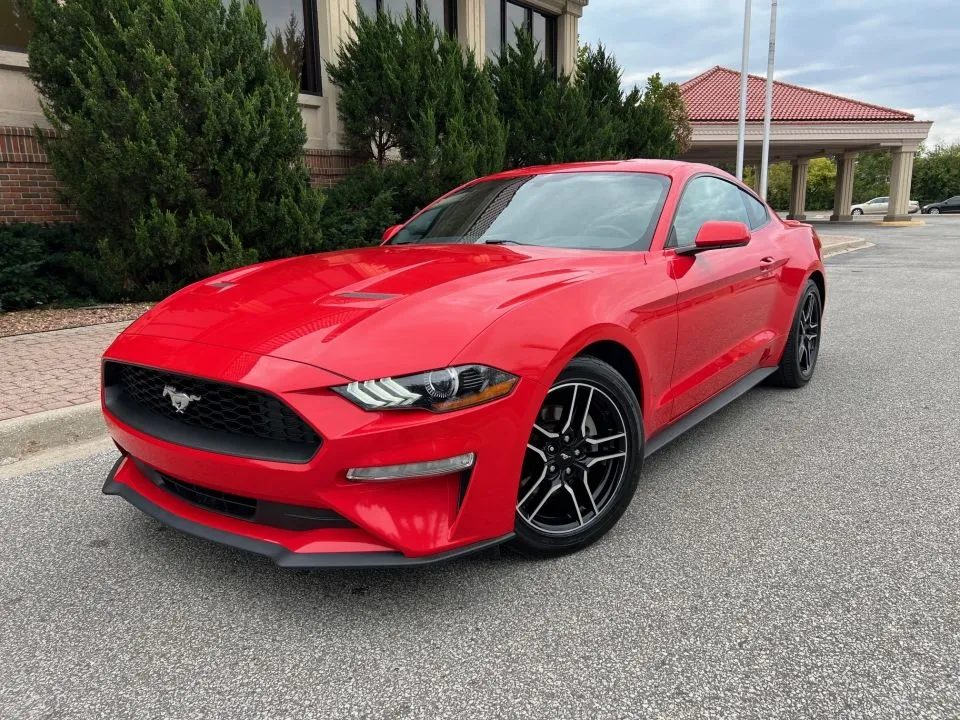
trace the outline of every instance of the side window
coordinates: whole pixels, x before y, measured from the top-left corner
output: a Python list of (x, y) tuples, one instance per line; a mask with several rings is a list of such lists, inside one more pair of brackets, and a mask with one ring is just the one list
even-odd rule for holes
[(674, 218), (673, 227), (668, 247), (682, 247), (692, 245), (703, 223), (710, 220), (735, 221), (750, 225), (741, 189), (717, 177), (706, 175), (691, 179), (684, 190)]
[(741, 190), (741, 194), (746, 207), (747, 213), (749, 220), (748, 224), (751, 230), (755, 230), (767, 224), (769, 220), (769, 216), (765, 205), (752, 195)]

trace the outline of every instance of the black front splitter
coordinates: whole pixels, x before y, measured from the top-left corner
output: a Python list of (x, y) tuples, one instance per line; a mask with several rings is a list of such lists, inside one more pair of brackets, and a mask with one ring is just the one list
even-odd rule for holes
[(181, 517), (154, 503), (129, 486), (116, 480), (115, 475), (123, 459), (122, 457), (110, 471), (102, 490), (104, 494), (120, 496), (149, 516), (179, 531), (224, 545), (268, 557), (279, 566), (290, 568), (369, 568), (414, 567), (438, 563), (472, 554), (500, 545), (513, 537), (514, 533), (430, 556), (410, 558), (398, 552), (302, 553), (293, 552), (276, 543), (260, 540), (210, 527)]

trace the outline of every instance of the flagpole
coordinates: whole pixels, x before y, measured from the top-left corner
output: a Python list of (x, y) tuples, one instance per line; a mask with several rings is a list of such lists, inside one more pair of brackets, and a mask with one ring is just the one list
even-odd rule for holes
[(751, 14), (751, 0), (745, 0), (744, 22), (740, 84), (740, 99), (736, 170), (736, 176), (738, 180), (743, 180), (745, 139), (748, 72)]
[(777, 0), (771, 0), (770, 38), (769, 42), (764, 117), (764, 123), (761, 168), (760, 187), (760, 197), (766, 200), (768, 183), (769, 147), (770, 142), (773, 88), (773, 80), (775, 60)]

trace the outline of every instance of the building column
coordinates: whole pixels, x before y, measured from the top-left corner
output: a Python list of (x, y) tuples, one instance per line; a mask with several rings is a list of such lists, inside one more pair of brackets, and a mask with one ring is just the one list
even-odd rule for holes
[[(485, 15), (484, 0), (457, 0), (457, 35), (462, 47), (473, 55), (478, 65), (482, 67), (484, 63), (486, 43), (485, 32)], [(495, 0), (486, 0), (492, 2)]]
[(833, 215), (829, 217), (831, 221), (851, 221), (851, 210), (855, 169), (855, 163), (858, 153), (847, 152), (836, 156), (837, 172)]
[[(356, 0), (328, 0), (324, 2), (318, 2), (318, 9), (321, 57), (335, 60), (342, 46), (352, 35), (350, 22), (356, 22), (358, 16)], [(339, 90), (326, 73), (326, 61), (323, 66), (322, 84), (324, 107), (322, 108), (326, 114), (326, 148), (330, 149), (341, 148), (341, 124), (337, 107)], [(319, 105), (317, 111), (322, 110)]]
[(792, 172), (788, 219), (801, 221), (805, 219), (805, 204), (807, 188), (807, 183), (809, 167), (809, 159), (798, 159), (791, 162)]
[(557, 47), (558, 69), (560, 73), (571, 74), (575, 71), (578, 45), (578, 21), (582, 14), (582, 6), (574, 2), (568, 1), (563, 13), (557, 19)]
[(884, 220), (891, 221), (909, 220), (908, 207), (912, 184), (912, 176), (914, 160), (916, 149), (898, 148), (891, 151), (892, 160), (888, 210)]

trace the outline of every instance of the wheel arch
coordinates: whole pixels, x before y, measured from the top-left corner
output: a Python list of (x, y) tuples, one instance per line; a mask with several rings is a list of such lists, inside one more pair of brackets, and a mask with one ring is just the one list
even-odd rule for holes
[(616, 340), (608, 339), (594, 341), (576, 353), (575, 357), (592, 357), (609, 365), (625, 379), (633, 391), (641, 409), (644, 409), (643, 383), (639, 366), (634, 353), (628, 348)]
[(821, 308), (825, 307), (826, 295), (825, 277), (822, 271), (817, 269), (810, 274), (809, 279), (815, 283), (819, 291), (821, 299)]

